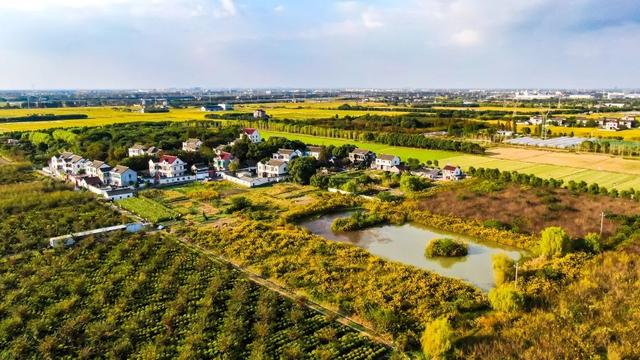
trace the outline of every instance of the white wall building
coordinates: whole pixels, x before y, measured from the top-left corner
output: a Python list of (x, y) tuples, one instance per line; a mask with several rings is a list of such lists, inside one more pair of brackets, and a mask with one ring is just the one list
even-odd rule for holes
[(115, 167), (110, 171), (110, 183), (115, 186), (120, 187), (131, 186), (137, 183), (137, 173), (133, 170), (125, 166), (119, 165)]
[(168, 178), (180, 176), (184, 175), (186, 171), (186, 163), (177, 157), (169, 155), (162, 155), (157, 163), (152, 160), (149, 160), (149, 172), (151, 176), (168, 177)]
[(257, 172), (259, 177), (267, 178), (270, 177), (280, 177), (286, 175), (288, 170), (286, 161), (275, 159), (271, 159), (265, 163), (259, 162), (257, 165)]
[(374, 164), (373, 163), (371, 167), (379, 170), (390, 171), (394, 167), (400, 165), (400, 157), (393, 155), (389, 155), (381, 154), (376, 157)]

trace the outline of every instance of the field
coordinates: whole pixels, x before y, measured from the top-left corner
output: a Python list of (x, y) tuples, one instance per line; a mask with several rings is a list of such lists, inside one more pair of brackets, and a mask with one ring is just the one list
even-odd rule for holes
[[(617, 131), (610, 131), (596, 128), (582, 127), (572, 127), (548, 126), (548, 128), (554, 135), (567, 134), (573, 133), (575, 137), (612, 138), (616, 138), (620, 137), (626, 140), (640, 140), (640, 130), (639, 128)], [(518, 131), (520, 131), (524, 128), (529, 128), (533, 133), (535, 126), (529, 125), (518, 125)], [(620, 113), (617, 117), (621, 117)]]
[[(517, 114), (546, 112), (549, 109), (545, 108), (541, 108), (504, 106), (490, 106), (468, 107), (460, 107), (438, 106), (434, 106), (433, 109), (444, 110), (460, 110), (483, 111), (499, 111), (516, 112)], [(557, 109), (551, 109), (554, 110), (559, 110)]]
[[(167, 113), (143, 113), (137, 112), (135, 107), (72, 107), (68, 108), (36, 109), (0, 109), (0, 118), (9, 117), (25, 116), (33, 114), (52, 114), (56, 115), (73, 114), (87, 114), (89, 118), (76, 120), (41, 121), (6, 123), (0, 123), (0, 132), (15, 131), (29, 131), (63, 127), (100, 126), (110, 124), (144, 121), (177, 121), (204, 120), (207, 113), (202, 111), (198, 108), (172, 109)], [(269, 108), (267, 104), (238, 106), (235, 111), (223, 112), (216, 112), (212, 114), (251, 112), (257, 108), (262, 107), (266, 109), (268, 114), (278, 119), (286, 118), (295, 120), (312, 118), (343, 117), (347, 115), (354, 116), (369, 114), (398, 115), (403, 112), (375, 111), (366, 111), (332, 110), (328, 108), (305, 107), (299, 108), (303, 104), (272, 104), (275, 108)], [(291, 105), (297, 105), (297, 107), (288, 107)]]
[(348, 328), (245, 279), (241, 274), (182, 247), (174, 240), (158, 235), (114, 235), (99, 242), (87, 237), (72, 249), (42, 255), (26, 254), (8, 261), (0, 261), (0, 281), (3, 291), (0, 306), (0, 359), (47, 358), (104, 358), (181, 359), (223, 358), (236, 359), (261, 358), (301, 358), (368, 359), (388, 358), (390, 350)]
[(143, 197), (134, 197), (117, 201), (118, 205), (153, 223), (157, 223), (163, 221), (175, 219), (180, 215), (176, 212), (153, 200)]
[(400, 156), (402, 160), (412, 157), (424, 162), (428, 160), (438, 160), (441, 165), (450, 164), (460, 166), (464, 168), (472, 167), (497, 168), (501, 170), (514, 171), (531, 174), (544, 178), (562, 179), (566, 182), (573, 180), (579, 182), (596, 183), (609, 189), (614, 189), (622, 190), (632, 188), (640, 188), (640, 163), (634, 160), (628, 160), (610, 157), (603, 155), (562, 153), (537, 150), (508, 148), (492, 148), (490, 154), (485, 156), (473, 155), (462, 155), (452, 152), (423, 149), (399, 147), (340, 139), (318, 137), (307, 135), (281, 133), (266, 131), (261, 131), (264, 137), (281, 136), (302, 141), (306, 143), (320, 145), (334, 145), (351, 144), (371, 150), (379, 154), (394, 154)]

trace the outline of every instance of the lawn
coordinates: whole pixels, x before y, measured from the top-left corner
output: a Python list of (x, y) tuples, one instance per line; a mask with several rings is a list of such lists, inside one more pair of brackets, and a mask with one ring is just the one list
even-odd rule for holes
[(134, 197), (117, 201), (116, 203), (123, 208), (132, 212), (153, 223), (174, 219), (180, 215), (176, 211), (172, 210), (157, 202), (147, 198), (141, 197)]
[[(469, 155), (452, 152), (435, 150), (401, 147), (342, 139), (319, 137), (308, 135), (281, 133), (261, 130), (262, 137), (281, 136), (302, 141), (308, 144), (321, 145), (334, 145), (353, 144), (359, 147), (366, 148), (378, 154), (392, 154), (400, 156), (403, 161), (410, 157), (418, 159), (422, 162), (429, 160), (438, 160), (440, 165), (449, 164), (460, 166), (464, 169), (470, 167), (497, 168), (501, 170), (514, 171), (535, 175), (544, 178), (562, 179), (566, 182), (571, 180), (578, 181), (585, 181), (589, 183), (597, 183), (608, 188), (622, 190), (632, 188), (640, 188), (640, 176), (633, 173), (637, 168), (633, 167), (628, 172), (622, 171), (605, 171), (592, 168), (586, 164), (584, 168), (575, 166), (581, 162), (567, 159), (567, 164), (554, 165), (537, 162), (532, 162), (517, 160), (502, 159), (491, 156)], [(576, 154), (577, 160), (582, 154)]]

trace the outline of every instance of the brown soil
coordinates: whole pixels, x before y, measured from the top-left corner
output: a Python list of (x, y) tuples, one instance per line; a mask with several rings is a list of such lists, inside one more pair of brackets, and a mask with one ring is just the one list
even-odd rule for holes
[[(446, 190), (438, 192), (431, 197), (420, 200), (420, 207), (433, 213), (477, 219), (481, 221), (494, 220), (517, 227), (521, 232), (536, 233), (549, 226), (559, 226), (565, 229), (571, 237), (580, 237), (591, 232), (599, 232), (601, 212), (625, 215), (640, 214), (640, 203), (632, 200), (613, 198), (606, 196), (584, 194), (574, 195), (563, 189), (537, 189), (527, 188), (517, 185), (509, 185), (502, 190), (486, 193), (475, 193), (469, 190), (467, 186), (456, 186)], [(619, 224), (605, 218), (604, 223), (604, 236), (612, 235)]]

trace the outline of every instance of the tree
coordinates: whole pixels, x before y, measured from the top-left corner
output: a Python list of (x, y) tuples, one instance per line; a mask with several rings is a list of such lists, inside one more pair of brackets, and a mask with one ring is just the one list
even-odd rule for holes
[(419, 177), (406, 174), (402, 174), (400, 181), (400, 187), (402, 191), (409, 192), (413, 192), (422, 190), (428, 188), (430, 185), (430, 183), (424, 179)]
[(237, 160), (233, 160), (235, 161), (230, 162), (228, 167), (229, 171), (233, 174), (235, 174), (239, 167), (239, 163)]
[(493, 255), (492, 260), (492, 266), (494, 274), (494, 279), (497, 287), (505, 283), (511, 281), (514, 277), (514, 266), (515, 262), (504, 253), (501, 253)]
[(317, 166), (317, 161), (312, 157), (299, 157), (291, 160), (289, 167), (288, 172), (290, 176), (291, 180), (304, 185), (308, 184), (311, 177), (315, 174)]
[(586, 250), (590, 252), (595, 254), (600, 253), (601, 249), (601, 242), (600, 235), (596, 233), (589, 233), (585, 235), (584, 239), (584, 243)]
[(514, 312), (522, 309), (524, 302), (523, 294), (511, 285), (501, 285), (491, 290), (488, 295), (490, 304), (494, 310), (505, 312)]
[(539, 246), (540, 254), (548, 258), (553, 257), (560, 257), (566, 254), (570, 249), (570, 239), (566, 232), (561, 227), (547, 227), (542, 231)]
[(421, 338), (422, 348), (425, 355), (432, 358), (442, 358), (452, 347), (454, 339), (454, 332), (447, 318), (443, 317), (433, 321), (427, 325)]

